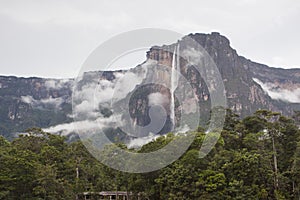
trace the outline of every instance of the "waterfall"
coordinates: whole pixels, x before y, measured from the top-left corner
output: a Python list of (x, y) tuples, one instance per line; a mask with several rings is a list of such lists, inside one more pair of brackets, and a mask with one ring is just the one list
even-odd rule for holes
[(174, 47), (173, 55), (172, 60), (171, 78), (171, 89), (170, 87), (171, 93), (170, 110), (170, 117), (173, 127), (174, 130), (176, 126), (175, 124), (176, 120), (175, 115), (175, 97), (174, 93), (178, 85), (178, 74), (177, 70), (179, 63), (179, 43), (178, 45)]

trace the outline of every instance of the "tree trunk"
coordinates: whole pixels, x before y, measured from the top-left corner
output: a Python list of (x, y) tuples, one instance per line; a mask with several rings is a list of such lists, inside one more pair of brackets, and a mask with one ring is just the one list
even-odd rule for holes
[(273, 154), (274, 170), (274, 182), (275, 190), (278, 190), (279, 188), (278, 172), (277, 154), (277, 150), (276, 149), (274, 136), (272, 136), (272, 140)]

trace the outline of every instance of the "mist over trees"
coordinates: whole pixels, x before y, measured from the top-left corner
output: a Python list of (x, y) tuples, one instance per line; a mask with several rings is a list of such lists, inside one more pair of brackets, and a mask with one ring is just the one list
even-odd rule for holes
[[(222, 199), (260, 199), (264, 200), (271, 199), (300, 199), (300, 149), (299, 112), (295, 112), (294, 118), (289, 118), (278, 113), (265, 110), (259, 110), (254, 114), (242, 119), (232, 112), (228, 110), (224, 128), (216, 145), (210, 153), (203, 159), (199, 159), (199, 150), (205, 136), (204, 129), (200, 128), (189, 134), (195, 134), (195, 139), (189, 149), (181, 158), (165, 168), (147, 174), (132, 174), (116, 171), (102, 164), (89, 154), (80, 140), (68, 144), (65, 137), (46, 133), (38, 128), (29, 129), (25, 135), (10, 141), (1, 136), (0, 141), (0, 199), (82, 199), (81, 193), (88, 191), (92, 192), (109, 191), (130, 191), (136, 194), (140, 193), (141, 199), (169, 200)], [(138, 149), (128, 151), (150, 152), (163, 147), (175, 137), (171, 132), (166, 136), (162, 136)], [(127, 147), (122, 144), (118, 144), (122, 149)]]

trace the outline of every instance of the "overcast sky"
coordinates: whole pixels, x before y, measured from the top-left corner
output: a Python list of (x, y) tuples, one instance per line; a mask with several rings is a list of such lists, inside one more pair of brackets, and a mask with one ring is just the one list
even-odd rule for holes
[[(87, 57), (99, 44), (113, 36), (122, 32), (140, 28), (163, 28), (173, 30), (183, 34), (199, 32), (206, 33), (217, 31), (229, 38), (233, 47), (242, 55), (252, 60), (272, 66), (289, 68), (300, 67), (300, 0), (209, 0), (204, 1), (198, 0), (191, 1), (161, 0), (69, 0), (0, 0), (0, 75), (55, 77), (75, 77), (78, 73), (81, 66)], [(144, 59), (145, 54), (141, 53), (139, 62)]]

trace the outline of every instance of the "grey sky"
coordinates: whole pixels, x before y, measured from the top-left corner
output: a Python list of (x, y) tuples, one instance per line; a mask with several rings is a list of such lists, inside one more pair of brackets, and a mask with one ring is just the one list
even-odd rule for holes
[[(79, 71), (81, 65), (90, 53), (102, 42), (119, 33), (140, 28), (163, 28), (173, 30), (185, 34), (199, 32), (208, 33), (212, 31), (217, 31), (229, 38), (233, 47), (242, 55), (252, 60), (272, 66), (289, 68), (294, 67), (300, 67), (300, 61), (299, 57), (300, 51), (300, 27), (299, 23), (300, 15), (300, 0), (222, 0), (218, 1), (214, 0), (204, 1), (196, 0), (192, 1), (156, 0), (149, 1), (135, 0), (69, 0), (0, 0), (0, 75), (55, 77), (75, 77)], [(141, 52), (135, 56), (131, 56), (131, 59), (138, 56), (137, 63), (144, 60), (145, 54)]]

